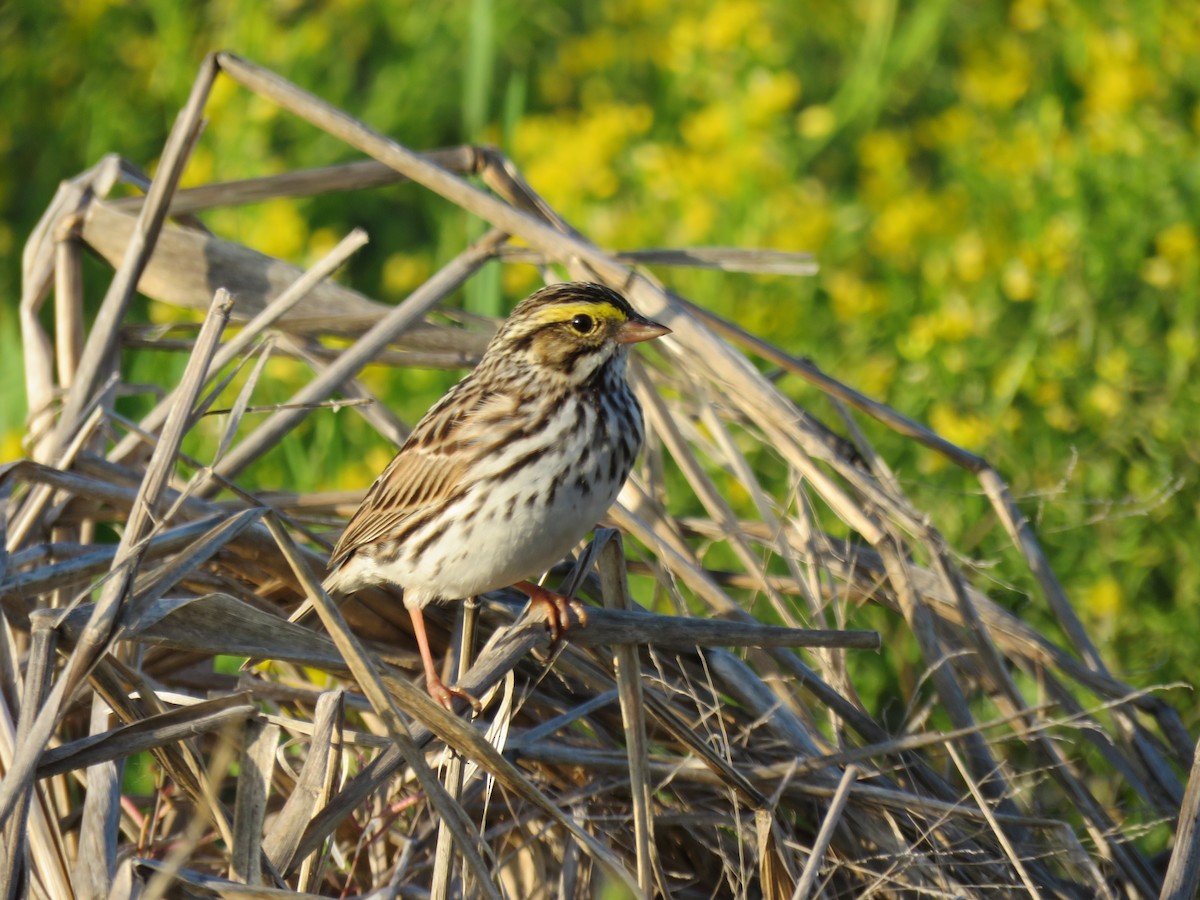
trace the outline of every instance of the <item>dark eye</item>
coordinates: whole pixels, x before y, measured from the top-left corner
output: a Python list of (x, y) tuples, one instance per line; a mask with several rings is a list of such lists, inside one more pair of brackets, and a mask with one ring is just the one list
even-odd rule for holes
[(575, 331), (580, 334), (589, 334), (595, 327), (595, 321), (591, 316), (584, 314), (580, 314), (573, 317), (570, 324)]

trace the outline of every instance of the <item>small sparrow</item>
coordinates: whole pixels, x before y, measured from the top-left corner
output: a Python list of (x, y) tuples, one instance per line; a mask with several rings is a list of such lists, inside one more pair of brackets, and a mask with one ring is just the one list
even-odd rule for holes
[(512, 585), (547, 608), (550, 631), (556, 641), (569, 624), (569, 601), (524, 579), (542, 574), (565, 556), (613, 504), (640, 450), (644, 434), (641, 408), (625, 378), (630, 346), (671, 332), (638, 314), (622, 296), (606, 287), (589, 283), (558, 283), (539, 290), (516, 307), (487, 347), (479, 365), (424, 415), (390, 464), (376, 480), (340, 538), (330, 558), (326, 589), (341, 596), (381, 582), (401, 587), (423, 661), (428, 693), (449, 710), (456, 695), (477, 703), (464, 691), (444, 685), (432, 658), (421, 609), (432, 602), (467, 598)]

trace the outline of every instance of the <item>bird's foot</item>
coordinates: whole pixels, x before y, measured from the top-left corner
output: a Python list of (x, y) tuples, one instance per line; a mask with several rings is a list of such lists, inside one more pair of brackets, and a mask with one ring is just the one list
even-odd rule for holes
[(482, 713), (482, 706), (479, 700), (467, 691), (460, 688), (447, 686), (438, 676), (432, 674), (426, 681), (427, 690), (433, 699), (449, 711), (454, 713), (454, 698), (461, 698), (470, 705), (475, 715)]
[(586, 627), (588, 623), (586, 607), (578, 601), (547, 589), (528, 581), (518, 582), (514, 587), (528, 596), (532, 605), (543, 605), (546, 609), (546, 622), (553, 644), (558, 644), (576, 619), (581, 627)]

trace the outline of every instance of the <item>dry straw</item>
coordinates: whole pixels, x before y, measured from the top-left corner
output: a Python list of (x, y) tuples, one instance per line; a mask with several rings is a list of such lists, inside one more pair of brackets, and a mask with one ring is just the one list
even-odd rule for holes
[[(154, 181), (113, 157), (64, 185), (26, 248), (21, 310), (29, 407), (28, 459), (0, 469), (0, 768), (0, 884), (6, 897), (587, 896), (606, 884), (636, 895), (766, 897), (910, 896), (1191, 897), (1197, 887), (1199, 798), (1190, 737), (1159, 691), (1135, 690), (1108, 671), (1003, 480), (986, 462), (794, 357), (660, 287), (646, 268), (676, 264), (795, 275), (813, 271), (802, 255), (728, 250), (605, 252), (567, 225), (497, 152), (471, 147), (417, 154), (264, 69), (224, 53), (207, 60), (166, 146)], [(389, 440), (406, 430), (356, 379), (366, 364), (462, 367), (478, 357), (487, 329), (426, 324), (425, 316), (483, 265), (533, 263), (613, 286), (674, 333), (639, 358), (634, 378), (650, 431), (647, 454), (598, 537), (557, 577), (594, 603), (588, 624), (551, 660), (544, 628), (504, 592), (433, 613), (434, 637), (458, 655), (462, 684), (491, 702), (478, 722), (442, 711), (419, 687), (403, 608), (387, 591), (366, 592), (338, 609), (319, 588), (329, 533), (359, 496), (252, 494), (237, 483), (244, 469), (329, 405), (351, 405)], [(325, 280), (366, 238), (354, 232), (308, 273), (208, 234), (194, 213), (274, 197), (361, 190), (409, 179), (487, 222), (493, 229), (393, 308)], [(1029, 577), (1064, 641), (1040, 633), (981, 592), (970, 568), (910, 499), (858, 426), (862, 414), (974, 473)], [(351, 165), (177, 191), (214, 78), (227, 76), (371, 157)], [(145, 347), (188, 354), (186, 374), (139, 423), (116, 411), (122, 351)], [(921, 682), (897, 687), (911, 712), (900, 732), (859, 697), (863, 654), (918, 652)], [(252, 428), (247, 418), (269, 357), (302, 359), (313, 378)], [(161, 302), (205, 312), (200, 330), (160, 333), (125, 321), (135, 288)], [(805, 379), (832, 401), (837, 427), (796, 406), (760, 365)], [(84, 326), (81, 254), (88, 248), (115, 269), (97, 317)], [(134, 754), (152, 754), (158, 786), (146, 796), (122, 792), (121, 764)], [(207, 414), (228, 423), (207, 459), (185, 455), (181, 439)], [(880, 650), (877, 633), (844, 629), (865, 605), (906, 640)], [(1152, 827), (1178, 828), (1170, 860), (1147, 859), (1138, 840)], [(631, 599), (627, 570), (652, 580), (663, 615), (648, 614)], [(234, 676), (213, 671), (217, 654), (272, 661)], [(121, 180), (147, 190), (143, 200), (106, 199)], [(354, 338), (335, 353), (322, 336)], [(487, 645), (471, 653), (476, 626)]]

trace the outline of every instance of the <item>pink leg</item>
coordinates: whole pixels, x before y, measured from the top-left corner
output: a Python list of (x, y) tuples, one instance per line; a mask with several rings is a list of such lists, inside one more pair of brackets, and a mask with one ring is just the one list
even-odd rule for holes
[(433, 699), (453, 713), (453, 698), (458, 697), (467, 701), (477, 714), (482, 708), (478, 700), (466, 691), (446, 686), (438, 674), (432, 655), (427, 636), (422, 610), (418, 607), (411, 607), (409, 612), (425, 671), (427, 690)]

